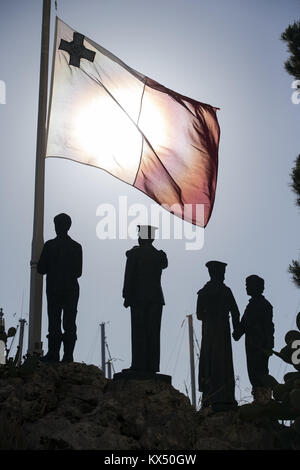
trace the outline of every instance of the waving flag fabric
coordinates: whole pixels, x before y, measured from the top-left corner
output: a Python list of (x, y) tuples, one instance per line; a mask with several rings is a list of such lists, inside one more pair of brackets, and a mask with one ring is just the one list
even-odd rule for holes
[[(142, 191), (159, 204), (168, 208), (174, 214), (200, 226), (205, 226), (210, 218), (215, 196), (218, 161), (219, 129), (215, 107), (199, 102), (175, 92), (134, 70), (108, 51), (57, 19), (50, 109), (48, 127), (47, 157), (61, 157), (97, 167)], [(204, 205), (204, 215), (196, 211), (196, 205)], [(184, 211), (185, 205), (190, 205), (189, 211)]]

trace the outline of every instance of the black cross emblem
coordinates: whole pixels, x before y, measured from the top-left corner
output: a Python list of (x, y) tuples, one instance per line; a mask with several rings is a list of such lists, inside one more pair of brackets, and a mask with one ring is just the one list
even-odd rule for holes
[(72, 66), (80, 67), (80, 61), (83, 57), (93, 63), (95, 55), (95, 52), (87, 49), (83, 44), (84, 37), (81, 33), (73, 32), (73, 42), (68, 42), (62, 39), (59, 46), (59, 49), (63, 50), (69, 53), (70, 57), (69, 61), (69, 65), (74, 65)]

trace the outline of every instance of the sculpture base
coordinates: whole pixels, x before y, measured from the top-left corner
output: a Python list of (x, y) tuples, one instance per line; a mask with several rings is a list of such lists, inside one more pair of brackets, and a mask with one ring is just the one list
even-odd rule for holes
[(171, 376), (147, 371), (141, 371), (130, 369), (124, 369), (120, 372), (114, 374), (113, 379), (114, 380), (151, 380), (162, 381), (171, 385)]

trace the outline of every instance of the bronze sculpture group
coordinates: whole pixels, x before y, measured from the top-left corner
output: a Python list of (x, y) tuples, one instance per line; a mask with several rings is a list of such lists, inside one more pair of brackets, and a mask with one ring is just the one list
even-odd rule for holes
[[(246, 278), (246, 289), (250, 299), (242, 319), (231, 289), (224, 284), (226, 264), (218, 261), (211, 261), (206, 264), (211, 279), (198, 292), (196, 313), (198, 318), (202, 323), (202, 336), (199, 367), (199, 390), (202, 394), (202, 408), (210, 407), (217, 411), (231, 409), (236, 406), (234, 370), (232, 356), (231, 333), (229, 318), (231, 316), (233, 329), (232, 338), (237, 341), (245, 334), (245, 341), (248, 373), (254, 399), (264, 404), (272, 397), (268, 381), (268, 363), (274, 344), (274, 327), (272, 319), (272, 306), (263, 296), (264, 280), (255, 274)], [(123, 295), (125, 308), (130, 307), (131, 315), (132, 361), (129, 371), (154, 375), (159, 371), (160, 353), (160, 329), (164, 299), (161, 283), (162, 270), (168, 267), (168, 260), (165, 252), (154, 247), (155, 227), (139, 225), (138, 245), (126, 252), (127, 257), (124, 280)], [(40, 359), (45, 362), (59, 362), (61, 343), (64, 349), (63, 362), (72, 362), (76, 338), (76, 318), (79, 293), (78, 279), (82, 273), (82, 246), (67, 235), (71, 225), (71, 218), (66, 214), (60, 214), (53, 218), (57, 237), (45, 243), (38, 265), (38, 273), (47, 275), (46, 288), (48, 308), (48, 353)], [(61, 319), (62, 315), (64, 334), (61, 330)]]
[(246, 280), (246, 290), (250, 299), (241, 321), (239, 310), (231, 290), (224, 283), (226, 264), (218, 261), (211, 261), (206, 264), (211, 280), (198, 292), (197, 309), (197, 318), (202, 321), (202, 337), (199, 367), (199, 389), (202, 393), (202, 407), (211, 407), (216, 410), (223, 410), (230, 409), (236, 406), (234, 393), (235, 383), (232, 355), (231, 336), (229, 317), (231, 315), (233, 329), (232, 338), (237, 341), (245, 334), (245, 339), (247, 366), (249, 379), (252, 386), (252, 393), (254, 400), (260, 403), (267, 403), (271, 398), (271, 389), (269, 385), (269, 377), (268, 362), (274, 346), (274, 325), (272, 319), (272, 305), (263, 297), (264, 285), (264, 280), (256, 275), (248, 276)]

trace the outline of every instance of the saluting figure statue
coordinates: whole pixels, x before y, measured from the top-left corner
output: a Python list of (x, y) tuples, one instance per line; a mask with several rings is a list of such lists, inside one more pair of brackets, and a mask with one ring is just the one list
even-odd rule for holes
[[(78, 279), (82, 273), (82, 248), (80, 244), (70, 238), (67, 234), (72, 222), (70, 216), (63, 213), (58, 215), (54, 219), (55, 229), (57, 237), (45, 243), (37, 267), (39, 274), (47, 274), (46, 283), (46, 289), (48, 308), (48, 353), (41, 360), (48, 362), (59, 362), (60, 357), (59, 354), (62, 341), (64, 348), (63, 362), (73, 362), (73, 352), (77, 338), (76, 333), (76, 322), (77, 307), (79, 296), (79, 288)], [(64, 333), (62, 336), (61, 325), (61, 319), (63, 311), (63, 325)]]
[(215, 411), (226, 410), (236, 406), (235, 393), (235, 385), (229, 316), (231, 314), (234, 332), (239, 324), (239, 310), (233, 295), (231, 289), (224, 284), (226, 263), (215, 261), (211, 261), (206, 264), (211, 279), (205, 285), (202, 289), (198, 291), (197, 310), (197, 318), (202, 321), (202, 336), (199, 367), (199, 391), (202, 392), (202, 406), (205, 408), (211, 406)]
[(264, 404), (271, 400), (271, 389), (269, 386), (268, 374), (269, 376), (268, 363), (274, 344), (274, 325), (272, 320), (273, 316), (273, 307), (265, 298), (262, 294), (264, 290), (264, 280), (256, 275), (252, 275), (246, 278), (246, 288), (247, 294), (251, 297), (241, 320), (239, 331), (235, 332), (234, 339), (238, 340), (245, 333), (245, 342), (248, 374), (252, 387), (252, 394), (255, 402)]
[(140, 246), (135, 246), (126, 253), (127, 258), (124, 281), (123, 294), (125, 307), (131, 306), (131, 327), (132, 349), (132, 359), (131, 370), (136, 371), (150, 372), (154, 373), (159, 371), (160, 355), (160, 334), (162, 310), (165, 303), (161, 283), (161, 278), (162, 270), (168, 266), (168, 262), (167, 257), (164, 251), (156, 249), (153, 245), (156, 227), (138, 225), (139, 235), (138, 242)]

